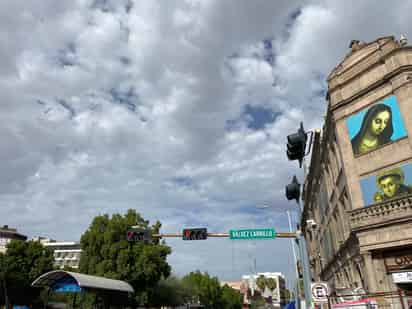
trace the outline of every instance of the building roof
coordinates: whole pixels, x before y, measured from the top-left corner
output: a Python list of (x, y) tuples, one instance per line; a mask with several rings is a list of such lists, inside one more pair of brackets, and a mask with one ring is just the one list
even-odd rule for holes
[(78, 242), (47, 242), (43, 243), (43, 245), (48, 247), (59, 246), (80, 246), (80, 243)]
[(42, 287), (47, 286), (52, 287), (52, 286), (68, 279), (74, 279), (79, 287), (81, 288), (97, 290), (118, 291), (119, 292), (134, 292), (133, 287), (128, 283), (124, 281), (117, 280), (101, 277), (59, 270), (55, 270), (44, 274), (37, 278), (31, 285), (34, 287)]
[(28, 237), (24, 235), (17, 232), (17, 229), (13, 228), (9, 228), (8, 225), (3, 225), (5, 226), (0, 227), (0, 237), (3, 238), (15, 239), (26, 240), (27, 238)]

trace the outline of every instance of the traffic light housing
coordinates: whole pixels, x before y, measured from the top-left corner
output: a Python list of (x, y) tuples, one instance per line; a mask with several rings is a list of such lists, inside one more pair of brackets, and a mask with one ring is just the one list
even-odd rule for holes
[(182, 235), (182, 239), (185, 240), (203, 240), (207, 239), (207, 229), (205, 228), (193, 228), (191, 229), (184, 229)]
[(142, 241), (146, 243), (151, 241), (151, 234), (150, 230), (146, 229), (131, 229), (127, 231), (127, 240), (130, 242), (137, 242)]
[(299, 160), (299, 164), (300, 168), (302, 166), (302, 162), (305, 155), (306, 146), (307, 138), (307, 132), (306, 134), (303, 127), (303, 123), (301, 122), (298, 132), (287, 136), (287, 156), (289, 160)]
[(296, 176), (293, 176), (292, 182), (286, 186), (285, 191), (287, 199), (290, 200), (295, 199), (299, 204), (300, 192), (300, 184), (298, 181)]

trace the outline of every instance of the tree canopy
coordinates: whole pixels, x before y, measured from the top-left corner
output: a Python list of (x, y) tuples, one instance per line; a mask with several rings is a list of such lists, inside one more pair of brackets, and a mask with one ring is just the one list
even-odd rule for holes
[(5, 254), (0, 254), (0, 282), (2, 293), (0, 293), (0, 304), (5, 304), (5, 295), (6, 293), (10, 304), (25, 305), (38, 303), (41, 290), (30, 286), (32, 282), (43, 273), (53, 270), (53, 254), (51, 250), (45, 247), (40, 243), (36, 241), (30, 241), (12, 240), (7, 246), (7, 250)]
[(207, 273), (202, 273), (199, 271), (191, 272), (182, 279), (183, 284), (187, 286), (191, 291), (192, 298), (198, 299), (205, 308), (222, 309), (240, 309), (242, 306), (242, 298), (240, 293), (227, 286), (221, 287), (219, 281), (216, 277), (212, 277)]
[(80, 272), (115, 279), (127, 281), (132, 285), (136, 292), (133, 299), (139, 304), (147, 304), (150, 292), (161, 278), (167, 278), (170, 274), (171, 268), (166, 259), (171, 252), (171, 248), (155, 239), (152, 243), (136, 242), (128, 242), (126, 239), (127, 230), (134, 226), (139, 226), (143, 228), (150, 229), (152, 233), (158, 233), (161, 226), (161, 222), (157, 222), (150, 227), (149, 221), (144, 220), (135, 210), (129, 209), (125, 215), (117, 214), (113, 214), (111, 218), (106, 214), (95, 217), (87, 230), (81, 237), (81, 245), (82, 251), (79, 268)]

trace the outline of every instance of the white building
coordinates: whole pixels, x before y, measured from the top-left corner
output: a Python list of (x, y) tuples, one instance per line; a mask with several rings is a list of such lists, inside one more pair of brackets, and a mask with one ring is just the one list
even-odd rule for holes
[(54, 257), (54, 265), (62, 269), (66, 266), (73, 268), (78, 268), (79, 266), (81, 251), (80, 243), (76, 242), (58, 242), (52, 239), (41, 237), (34, 237), (33, 240), (41, 242), (44, 246), (49, 248), (53, 251)]
[[(252, 297), (257, 292), (261, 294), (265, 298), (267, 302), (271, 304), (273, 308), (280, 308), (285, 305), (285, 301), (284, 297), (285, 293), (285, 278), (283, 274), (279, 272), (264, 272), (256, 274), (242, 276), (242, 282), (250, 291)], [(276, 283), (276, 287), (272, 290), (267, 286), (262, 290), (258, 287), (257, 282), (258, 278), (262, 276), (266, 279), (273, 278)], [(250, 304), (250, 300), (245, 300), (245, 302)]]
[(15, 228), (9, 228), (7, 224), (2, 227), (0, 227), (0, 253), (5, 253), (6, 251), (6, 245), (13, 239), (25, 241), (27, 238), (25, 235), (19, 234)]

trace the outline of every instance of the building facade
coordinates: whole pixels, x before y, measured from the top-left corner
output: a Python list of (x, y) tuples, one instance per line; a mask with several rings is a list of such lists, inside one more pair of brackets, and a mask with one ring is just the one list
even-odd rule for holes
[(412, 249), (412, 47), (406, 45), (404, 39), (398, 41), (393, 37), (384, 37), (370, 43), (352, 41), (349, 53), (328, 77), (327, 112), (322, 130), (315, 131), (310, 167), (305, 180), (303, 196), (304, 206), (301, 227), (307, 241), (313, 281), (327, 281), (331, 289), (333, 302), (341, 302), (347, 299), (365, 296), (373, 296), (381, 308), (412, 308)]
[(68, 267), (76, 269), (79, 267), (81, 251), (80, 243), (76, 242), (58, 242), (52, 239), (43, 237), (36, 237), (32, 240), (41, 242), (44, 246), (49, 248), (53, 251), (54, 259), (54, 266), (63, 269), (64, 267)]
[(0, 253), (5, 253), (7, 244), (12, 240), (21, 240), (25, 241), (27, 238), (26, 236), (19, 233), (18, 233), (17, 229), (13, 228), (9, 228), (7, 224), (2, 227), (0, 227)]

